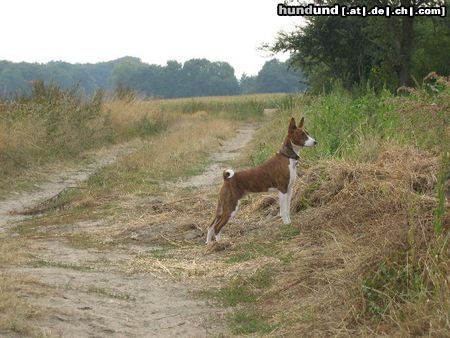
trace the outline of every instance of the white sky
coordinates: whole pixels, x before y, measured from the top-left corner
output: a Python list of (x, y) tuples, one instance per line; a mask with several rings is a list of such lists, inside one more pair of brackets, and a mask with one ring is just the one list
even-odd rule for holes
[[(1, 39), (0, 58), (16, 62), (22, 61), (43, 63), (53, 60), (59, 60), (76, 63), (107, 61), (124, 56), (137, 56), (144, 62), (164, 65), (166, 61), (172, 59), (182, 62), (192, 58), (206, 58), (212, 61), (227, 61), (234, 67), (238, 78), (243, 72), (254, 75), (271, 56), (266, 52), (258, 50), (263, 42), (273, 42), (278, 30), (293, 30), (301, 18), (277, 17), (276, 6), (281, 0), (178, 0), (171, 1), (133, 0), (122, 1), (89, 0), (2, 0), (0, 10), (0, 25)], [(282, 60), (286, 59), (287, 55), (276, 55)]]

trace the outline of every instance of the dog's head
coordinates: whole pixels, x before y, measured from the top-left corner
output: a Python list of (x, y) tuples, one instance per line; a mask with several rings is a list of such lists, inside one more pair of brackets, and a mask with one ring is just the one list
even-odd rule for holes
[(293, 146), (302, 147), (311, 147), (317, 145), (317, 141), (308, 134), (304, 128), (304, 118), (303, 116), (300, 122), (297, 127), (294, 119), (292, 116), (288, 129), (288, 139), (292, 142)]

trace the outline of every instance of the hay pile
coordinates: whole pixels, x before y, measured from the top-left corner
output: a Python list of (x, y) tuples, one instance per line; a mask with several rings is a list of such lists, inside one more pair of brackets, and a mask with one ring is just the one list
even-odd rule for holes
[(405, 232), (414, 224), (420, 225), (422, 233), (427, 233), (431, 230), (432, 212), (437, 203), (436, 194), (436, 185), (439, 166), (439, 158), (430, 154), (410, 148), (394, 148), (380, 153), (375, 161), (367, 163), (354, 162), (354, 163), (331, 160), (323, 162), (319, 165), (308, 170), (299, 181), (295, 188), (293, 199), (293, 212), (302, 213), (301, 226), (305, 228), (316, 229), (331, 227), (335, 229), (342, 229), (350, 232), (364, 232), (371, 235), (372, 241), (393, 242), (404, 244)]

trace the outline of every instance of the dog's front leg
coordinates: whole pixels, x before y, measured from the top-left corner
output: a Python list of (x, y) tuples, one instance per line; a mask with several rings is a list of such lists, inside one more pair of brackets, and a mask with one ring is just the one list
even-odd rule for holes
[(288, 193), (283, 194), (282, 192), (279, 192), (280, 208), (280, 213), (282, 220), (284, 224), (289, 224), (290, 222), (288, 211), (287, 206), (288, 208)]
[(293, 194), (292, 188), (288, 190), (286, 198), (287, 202), (286, 208), (286, 212), (287, 222), (286, 224), (290, 224), (291, 222), (290, 216), (291, 206), (292, 192)]

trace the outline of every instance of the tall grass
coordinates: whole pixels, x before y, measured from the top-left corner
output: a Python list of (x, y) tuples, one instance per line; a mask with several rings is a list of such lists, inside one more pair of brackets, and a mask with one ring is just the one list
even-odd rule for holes
[(236, 120), (260, 119), (263, 115), (264, 109), (278, 108), (279, 102), (287, 95), (283, 94), (255, 94), (251, 95), (228, 97), (204, 97), (188, 98), (165, 100), (154, 100), (153, 103), (162, 112), (178, 112), (187, 114), (202, 111), (206, 112), (211, 115)]
[(132, 115), (126, 113), (126, 103), (119, 101), (106, 105), (102, 92), (98, 92), (91, 98), (84, 97), (79, 94), (76, 88), (63, 90), (52, 84), (47, 85), (40, 81), (35, 81), (32, 86), (32, 96), (28, 98), (17, 99), (13, 101), (1, 101), (0, 106), (0, 189), (10, 185), (10, 178), (18, 175), (26, 169), (47, 162), (75, 157), (83, 151), (138, 136), (145, 136), (158, 132), (164, 128), (164, 120), (159, 116), (149, 115), (144, 112)]
[(306, 120), (306, 130), (319, 142), (319, 146), (313, 150), (305, 150), (302, 155), (306, 160), (314, 160), (328, 158), (355, 159), (370, 160), (377, 152), (381, 145), (390, 142), (402, 145), (408, 145), (438, 153), (442, 150), (441, 145), (448, 141), (449, 135), (448, 129), (450, 96), (448, 87), (438, 95), (429, 95), (423, 90), (412, 90), (408, 97), (398, 97), (389, 92), (384, 91), (379, 94), (369, 91), (363, 95), (355, 98), (352, 94), (338, 85), (330, 93), (317, 96), (301, 95), (295, 97), (291, 96), (279, 97), (276, 104), (282, 111), (274, 118), (271, 125), (264, 126), (259, 137), (255, 138), (259, 144), (257, 152), (254, 156), (258, 158), (256, 163), (262, 162), (277, 150), (287, 130), (287, 122), (290, 116), (294, 116), (298, 120), (304, 115)]

